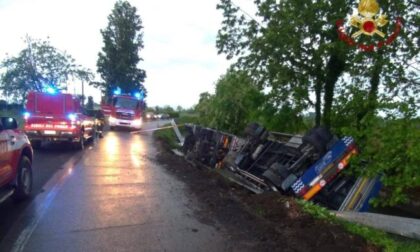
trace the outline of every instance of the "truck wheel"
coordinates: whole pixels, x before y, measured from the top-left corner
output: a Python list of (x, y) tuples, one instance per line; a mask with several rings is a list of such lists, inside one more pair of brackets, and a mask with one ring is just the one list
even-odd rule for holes
[(42, 142), (39, 140), (33, 140), (35, 141), (31, 141), (31, 145), (33, 149), (40, 149), (41, 147)]
[(30, 196), (30, 195), (32, 191), (33, 178), (32, 173), (31, 162), (28, 157), (24, 156), (22, 156), (20, 161), (19, 163), (17, 180), (16, 185), (16, 189), (12, 197), (16, 200), (22, 200)]

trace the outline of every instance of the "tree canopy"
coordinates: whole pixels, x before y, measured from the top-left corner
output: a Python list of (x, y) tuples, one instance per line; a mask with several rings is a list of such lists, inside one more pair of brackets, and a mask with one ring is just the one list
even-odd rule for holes
[(84, 81), (89, 81), (93, 75), (88, 69), (76, 64), (74, 59), (65, 52), (60, 51), (51, 45), (49, 41), (35, 40), (27, 37), (25, 41), (27, 45), (17, 56), (7, 57), (0, 65), (4, 72), (0, 75), (0, 91), (12, 102), (16, 102), (20, 103), (24, 101), (26, 94), (30, 91), (41, 91), (45, 90), (46, 86), (52, 86), (61, 89), (66, 89), (68, 80), (78, 79)]
[[(282, 103), (287, 102), (296, 109), (302, 111), (314, 108), (316, 115), (316, 125), (323, 124), (329, 127), (332, 123), (332, 110), (338, 93), (347, 90), (362, 82), (370, 99), (376, 100), (379, 92), (397, 92), (410, 89), (406, 94), (413, 94), (419, 90), (414, 85), (413, 72), (407, 66), (418, 61), (418, 20), (415, 3), (403, 0), (381, 3), (381, 7), (391, 21), (384, 31), (390, 34), (393, 28), (392, 22), (398, 17), (404, 17), (405, 21), (404, 31), (395, 43), (374, 52), (367, 53), (361, 52), (340, 40), (337, 32), (336, 21), (344, 18), (352, 13), (352, 8), (357, 7), (358, 1), (341, 0), (293, 1), (259, 0), (255, 1), (257, 9), (256, 20), (249, 19), (231, 0), (222, 0), (218, 6), (224, 14), (224, 19), (218, 34), (217, 47), (228, 58), (238, 59), (236, 65), (240, 70), (248, 71), (259, 87), (269, 88), (276, 106), (280, 107)], [(363, 114), (376, 109), (372, 101), (359, 116), (361, 121)], [(374, 41), (378, 37), (372, 38), (364, 36), (359, 39), (364, 43)], [(352, 32), (355, 28), (348, 28), (347, 32)]]
[[(360, 1), (346, 0), (281, 0), (255, 0), (256, 12), (252, 19), (230, 0), (221, 0), (217, 8), (223, 12), (224, 19), (218, 33), (216, 45), (220, 53), (233, 60), (235, 71), (245, 73), (250, 79), (249, 83), (265, 94), (265, 98), (255, 105), (250, 113), (258, 116), (242, 118), (247, 121), (254, 119), (276, 130), (293, 120), (294, 124), (282, 128), (297, 132), (302, 130), (302, 117), (310, 111), (315, 111), (314, 123), (305, 125), (323, 125), (329, 127), (339, 135), (350, 135), (355, 137), (360, 149), (359, 162), (353, 162), (353, 172), (370, 176), (381, 175), (381, 180), (391, 192), (383, 203), (395, 204), (405, 200), (404, 192), (411, 187), (420, 186), (420, 178), (414, 174), (420, 174), (419, 157), (412, 155), (420, 149), (419, 112), (420, 105), (419, 60), (419, 17), (417, 13), (418, 4), (410, 0), (380, 1), (381, 15), (386, 14), (389, 24), (379, 27), (386, 37), (364, 35), (354, 38), (354, 44), (344, 42), (338, 31), (337, 21), (344, 20), (345, 28), (342, 32), (351, 35), (360, 29), (351, 25), (350, 18)], [(226, 115), (230, 111), (216, 106), (218, 83), (216, 87), (216, 95), (202, 95), (198, 108), (202, 111), (212, 111), (211, 107), (218, 108), (218, 114), (212, 115), (228, 118), (227, 125), (239, 123)], [(402, 30), (392, 43), (379, 47), (380, 43), (384, 44), (391, 37), (400, 18), (404, 20)], [(374, 50), (360, 50), (353, 44), (375, 45)], [(230, 93), (241, 93), (242, 86), (232, 84)], [(374, 0), (368, 0), (364, 2), (377, 2)], [(212, 121), (220, 120), (213, 117)]]
[(142, 21), (140, 17), (137, 13), (137, 8), (133, 6), (127, 1), (117, 1), (114, 6), (112, 12), (108, 17), (108, 24), (106, 28), (101, 30), (104, 46), (98, 56), (97, 65), (98, 70), (104, 82), (93, 83), (94, 86), (101, 88), (105, 95), (110, 95), (117, 86), (125, 93), (131, 93), (135, 90), (142, 91), (146, 94), (146, 90), (143, 84), (146, 74), (144, 70), (139, 68), (139, 63), (143, 60), (139, 55), (140, 50), (143, 49), (143, 42)]

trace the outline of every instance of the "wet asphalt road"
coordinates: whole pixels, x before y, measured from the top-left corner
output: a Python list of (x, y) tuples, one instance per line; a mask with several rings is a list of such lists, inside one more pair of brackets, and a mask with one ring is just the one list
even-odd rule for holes
[[(10, 229), (25, 209), (32, 203), (34, 198), (39, 194), (44, 192), (43, 187), (46, 183), (57, 171), (61, 170), (66, 162), (71, 162), (75, 163), (80, 160), (84, 153), (84, 151), (76, 151), (67, 144), (53, 144), (44, 144), (41, 149), (34, 150), (34, 158), (32, 166), (34, 179), (33, 184), (33, 193), (30, 199), (18, 203), (10, 199), (0, 204), (0, 243)], [(148, 128), (154, 128), (169, 122), (165, 121), (155, 121), (147, 125)], [(87, 145), (87, 151), (92, 148), (93, 145), (90, 141)]]
[[(189, 198), (185, 190), (185, 185), (166, 172), (156, 160), (157, 150), (150, 132), (134, 135), (127, 132), (109, 132), (97, 144), (86, 150), (78, 157), (79, 153), (75, 153), (69, 160), (60, 159), (65, 162), (63, 169), (56, 172), (44, 186), (45, 191), (37, 196), (21, 213), (0, 243), (0, 251), (201, 251), (224, 251), (232, 244), (212, 226), (202, 223), (194, 216), (197, 205), (196, 199)], [(159, 127), (155, 122), (147, 124), (144, 129)]]
[(50, 144), (44, 146), (39, 150), (34, 150), (33, 170), (34, 174), (33, 194), (31, 198), (22, 202), (17, 203), (10, 199), (0, 204), (0, 242), (22, 213), (30, 204), (37, 195), (43, 192), (43, 186), (56, 172), (62, 168), (63, 164), (70, 160), (73, 156), (76, 160), (81, 157), (83, 153), (79, 151), (72, 150), (68, 145), (62, 144)]

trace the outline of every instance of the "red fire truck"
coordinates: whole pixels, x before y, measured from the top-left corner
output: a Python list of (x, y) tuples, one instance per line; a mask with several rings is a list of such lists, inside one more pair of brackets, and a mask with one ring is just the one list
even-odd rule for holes
[(32, 162), (33, 152), (31, 146), (27, 137), (23, 131), (19, 129), (16, 121), (14, 118), (4, 117), (0, 117), (0, 203), (4, 201), (11, 196), (15, 199), (18, 200), (26, 198), (31, 194), (33, 180), (31, 164)]
[(143, 112), (145, 108), (145, 104), (143, 100), (143, 94), (140, 92), (134, 93), (133, 95), (127, 94), (123, 94), (117, 89), (114, 93), (114, 95), (109, 99), (107, 104), (103, 104), (101, 107), (105, 115), (108, 116), (108, 122), (111, 130), (115, 129), (116, 127), (120, 127), (132, 129), (141, 129), (143, 123), (142, 118)]
[(34, 148), (40, 147), (42, 141), (66, 142), (70, 142), (78, 149), (84, 149), (85, 141), (92, 137), (96, 137), (96, 124), (94, 118), (88, 116), (84, 114), (78, 98), (70, 94), (60, 93), (53, 89), (48, 89), (47, 92), (30, 92), (27, 97), (26, 110), (24, 114), (25, 124), (24, 128)]

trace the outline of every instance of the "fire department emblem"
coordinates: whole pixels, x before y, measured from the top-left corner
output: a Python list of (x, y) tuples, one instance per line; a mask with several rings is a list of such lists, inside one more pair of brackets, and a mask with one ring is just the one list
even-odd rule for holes
[(383, 14), (379, 14), (380, 9), (379, 5), (376, 0), (361, 0), (359, 4), (358, 9), (359, 14), (352, 17), (350, 22), (352, 26), (360, 29), (352, 35), (352, 38), (357, 38), (362, 34), (372, 36), (376, 34), (383, 38), (386, 35), (381, 31), (378, 28), (385, 26), (388, 23), (387, 16)]
[[(359, 29), (350, 36), (346, 34), (344, 24), (344, 19), (337, 20), (336, 24), (338, 32), (339, 39), (351, 46), (355, 46), (364, 51), (373, 51), (381, 48), (392, 43), (398, 35), (402, 27), (402, 19), (398, 17), (395, 23), (395, 27), (392, 33), (389, 37), (385, 38), (386, 34), (380, 29), (388, 24), (388, 17), (380, 12), (380, 6), (376, 0), (360, 0), (358, 8), (358, 13), (350, 18), (350, 25), (354, 27)], [(361, 43), (354, 40), (358, 38), (362, 35), (371, 36), (376, 35), (385, 39), (377, 42), (379, 43), (365, 44)]]

